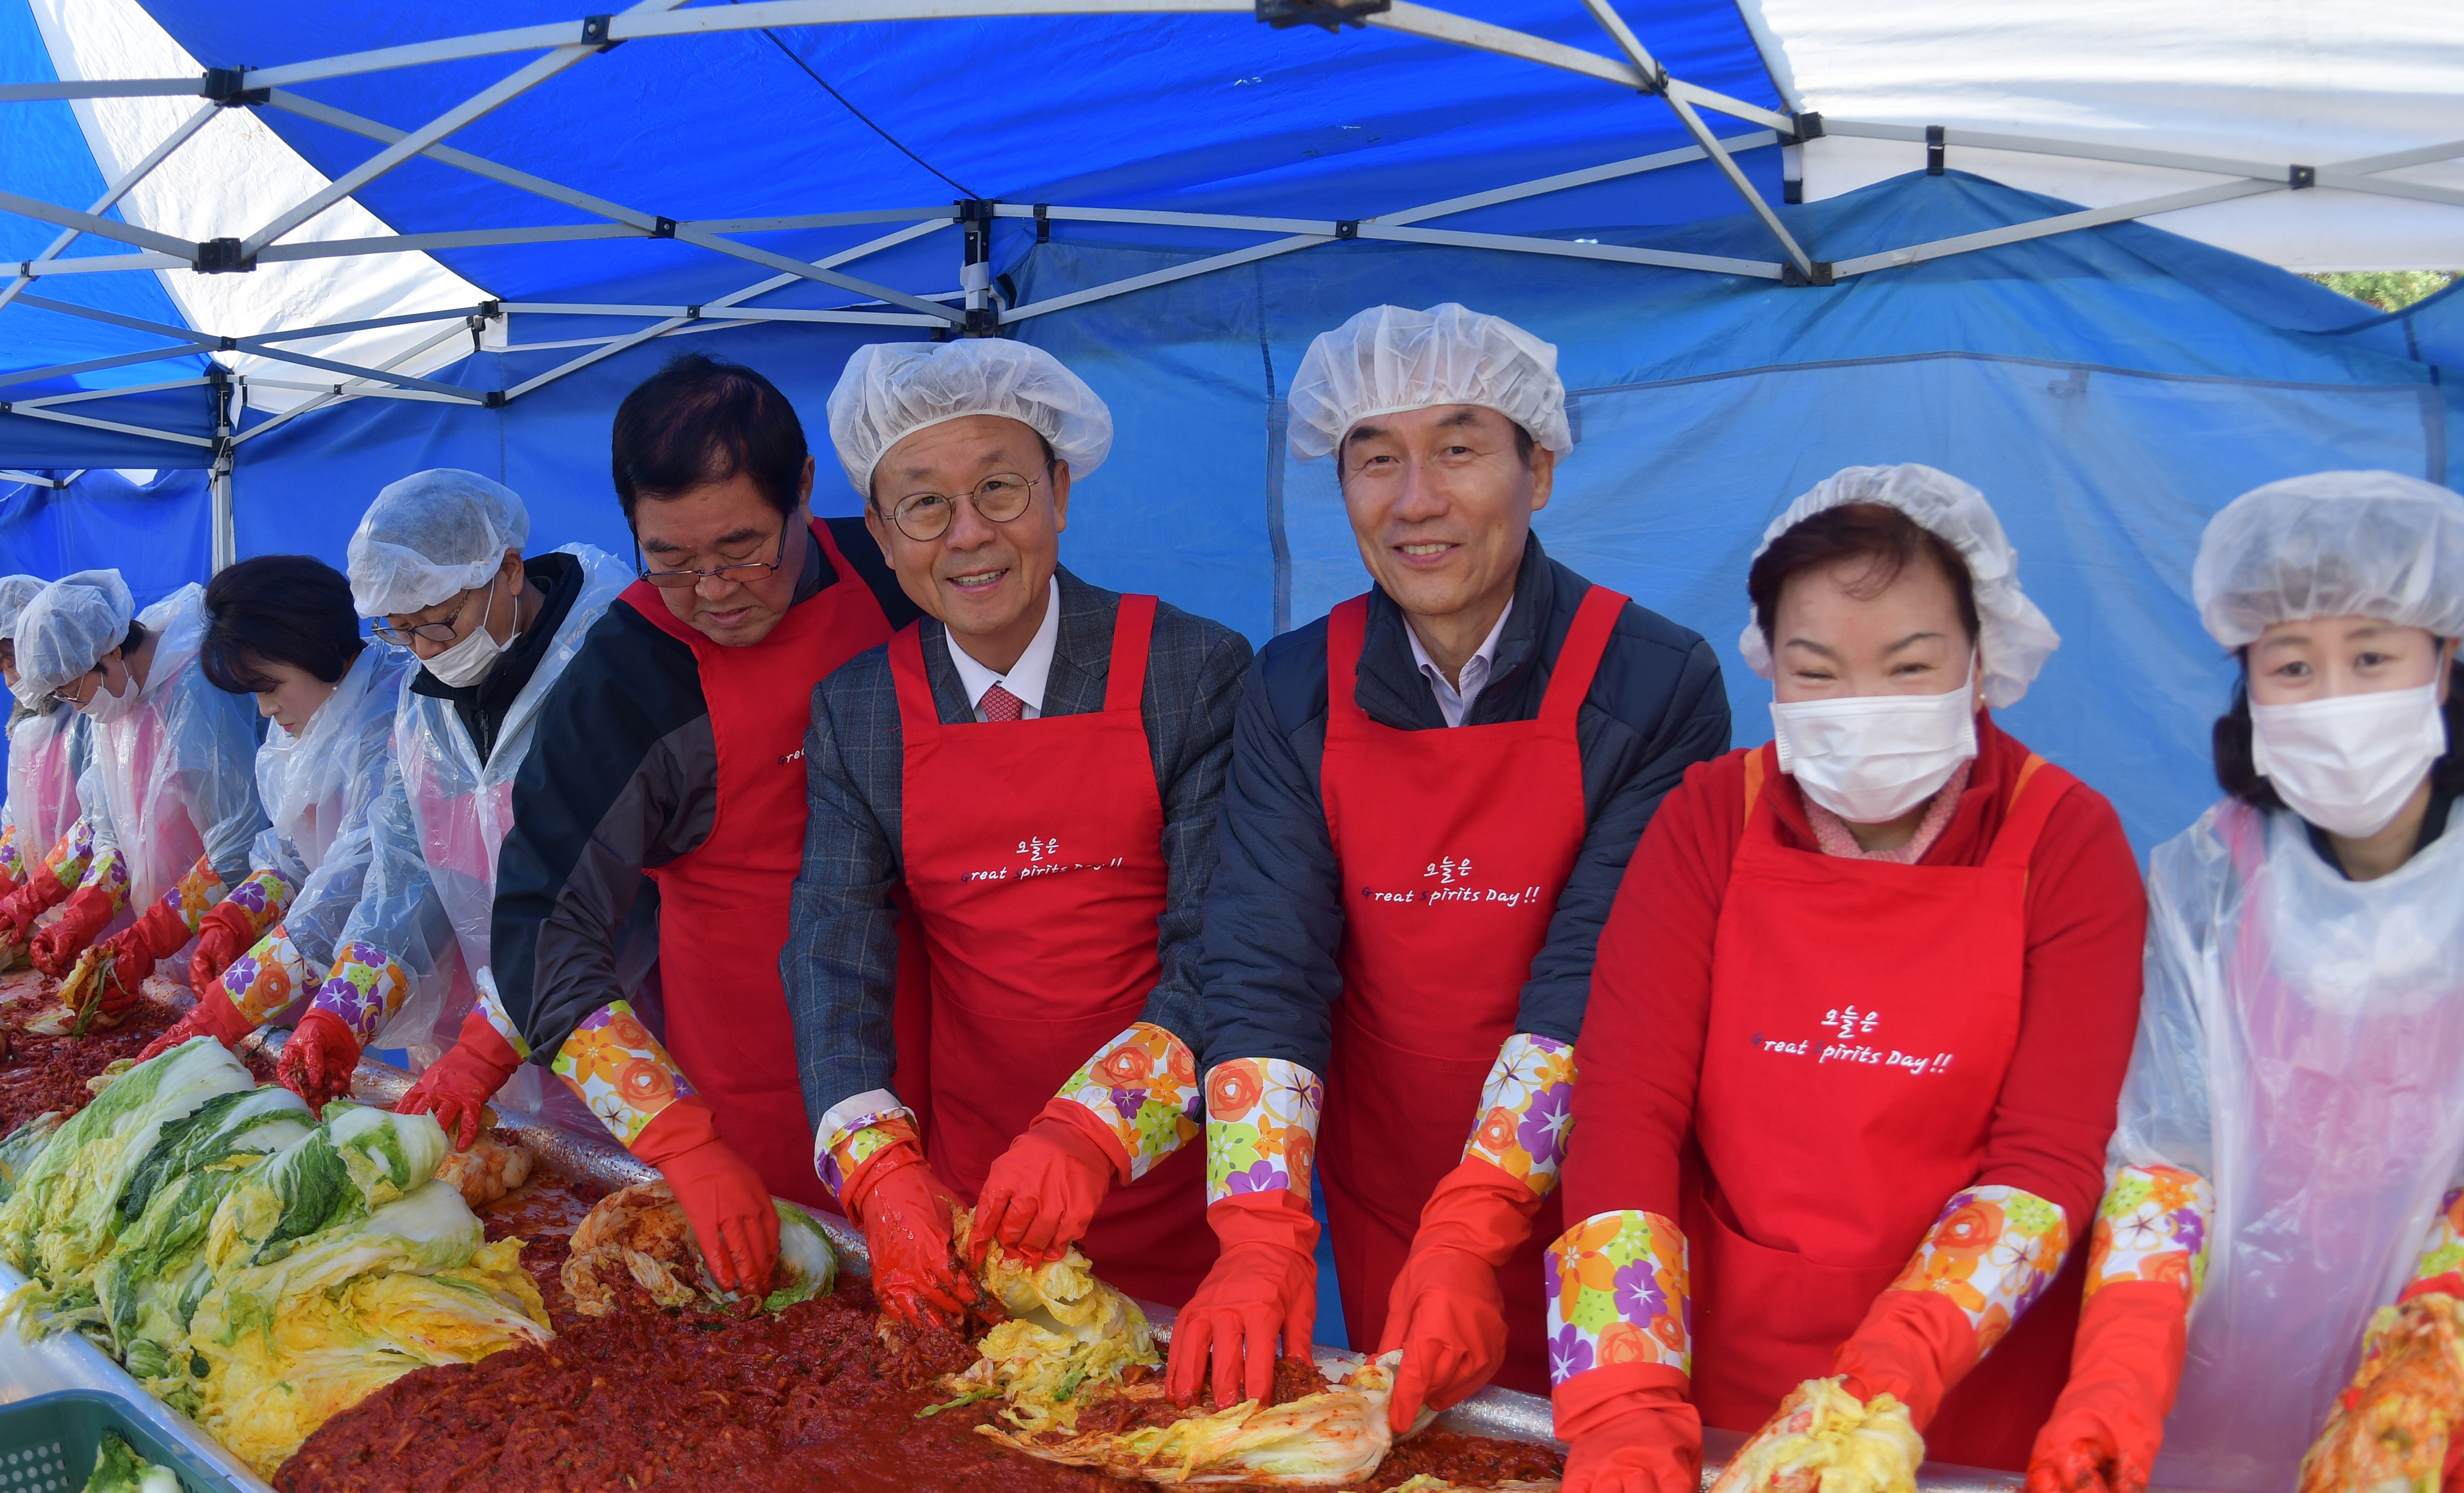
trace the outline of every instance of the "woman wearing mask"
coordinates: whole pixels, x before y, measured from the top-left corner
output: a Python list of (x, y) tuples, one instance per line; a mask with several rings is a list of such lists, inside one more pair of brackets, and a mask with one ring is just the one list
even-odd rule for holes
[[(5, 801), (0, 801), (0, 965), (29, 939), (34, 917), (68, 897), (90, 854), (93, 827), (82, 818), (77, 780), (90, 762), (90, 736), (84, 715), (61, 703), (33, 709), (11, 699)], [(23, 611), (46, 583), (33, 575), (0, 577), (0, 676), (12, 691), (17, 680), (14, 639)]]
[(236, 894), (255, 933), (278, 919), (283, 908), (270, 882), (250, 880), (249, 845), (265, 824), (253, 769), (258, 733), (253, 709), (213, 686), (196, 663), (204, 624), (204, 588), (190, 583), (140, 613), (118, 571), (76, 573), (49, 585), (29, 604), (18, 624), (16, 696), (29, 709), (65, 701), (94, 721), (95, 851), (62, 915), (32, 937), (34, 964), (47, 974), (63, 977), (126, 908), (137, 915), (94, 954), (111, 955), (99, 1000), (107, 1020), (124, 1012), (157, 961), (177, 954), (197, 932), (209, 910)]
[[(2079, 1273), (2061, 1269), (2093, 1207), (2139, 993), (2144, 905), (2130, 848), (2107, 801), (1999, 730), (1987, 708), (2015, 704), (2059, 639), (2016, 583), (2015, 555), (1981, 494), (1939, 471), (1911, 465), (1844, 470), (1794, 502), (1768, 530), (1747, 582), (1754, 610), (1741, 650), (1773, 685), (1774, 743), (1692, 767), (1643, 835), (1603, 934), (1582, 1039), (1565, 1181), (1568, 1229), (1547, 1264), (1556, 1433), (1569, 1441), (1568, 1493), (1695, 1493), (1704, 1424), (1751, 1433), (1788, 1400), (1875, 1426), (1906, 1465), (1863, 1468), (1879, 1488), (1924, 1457), (2016, 1469), (2061, 1385)], [(1831, 1493), (1865, 1484), (1844, 1468), (1824, 1477)]]
[[(2384, 1343), (2440, 1332), (2462, 1296), (2456, 1182), (2464, 1176), (2464, 840), (2448, 832), (2464, 765), (2450, 750), (2459, 717), (2452, 667), (2464, 624), (2464, 498), (2414, 478), (2377, 472), (2325, 472), (2274, 483), (2238, 497), (2208, 524), (2191, 580), (2203, 622), (2241, 665), (2232, 708), (2214, 726), (2215, 771), (2227, 797), (2150, 858), (2146, 999), (2113, 1141), (2070, 1385), (2036, 1443), (2030, 1488), (2138, 1490), (2150, 1482), (2234, 1493), (2288, 1489), (2357, 1366), (2374, 1310), (2402, 1303)], [(2440, 1450), (2423, 1434), (2410, 1485), (2437, 1486)], [(2336, 1476), (2334, 1486), (2380, 1485), (2382, 1479)]]
[(412, 661), (401, 648), (363, 641), (345, 577), (308, 556), (267, 556), (242, 560), (218, 573), (205, 591), (208, 620), (199, 660), (209, 679), (228, 692), (252, 695), (271, 725), (256, 758), (257, 790), (271, 822), (251, 849), (252, 876), (288, 908), (281, 920), (252, 944), (240, 897), (228, 898), (207, 914), (190, 968), (198, 1002), (145, 1053), (147, 1057), (203, 1033), (230, 1045), (315, 995), (284, 1056), (280, 1079), (316, 1108), (348, 1090), (350, 1064), (307, 1073), (305, 1059), (330, 1046), (358, 1051), (343, 1013), (367, 1004), (400, 1004), (413, 971), (433, 966), (445, 930), (424, 875), (372, 888), (369, 868), (378, 852), (369, 812), (391, 779), (393, 721)]

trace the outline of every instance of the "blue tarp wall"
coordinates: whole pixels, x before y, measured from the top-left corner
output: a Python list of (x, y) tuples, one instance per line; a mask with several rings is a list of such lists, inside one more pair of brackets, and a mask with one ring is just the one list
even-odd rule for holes
[[(1874, 274), (1826, 290), (1551, 257), (1353, 242), (1245, 266), (1019, 324), (1017, 332), (1077, 368), (1113, 408), (1114, 453), (1074, 502), (1064, 561), (1100, 584), (1155, 591), (1264, 640), (1366, 585), (1329, 465), (1285, 459), (1281, 397), (1310, 338), (1366, 304), (1459, 300), (1511, 318), (1558, 344), (1580, 441), (1535, 529), (1559, 559), (1705, 633), (1726, 660), (1740, 745), (1768, 738), (1768, 688), (1737, 660), (1745, 566), (1763, 527), (1792, 497), (1842, 465), (1923, 460), (1967, 477), (1992, 498), (2022, 554), (2022, 579), (2066, 642), (2008, 726), (2113, 797), (2142, 851), (2184, 826), (2214, 796), (2205, 743), (2232, 674), (2189, 604), (2188, 571), (2206, 517), (2243, 490), (2285, 475), (2334, 468), (2384, 468), (2444, 482), (2464, 427), (2456, 292), (2397, 317), (2377, 317), (2299, 277), (2140, 225), (2123, 225)], [(461, 465), (505, 480), (532, 506), (534, 545), (627, 542), (605, 472), (606, 424), (625, 389), (684, 345), (757, 365), (790, 393), (823, 449), (825, 398), (860, 333), (836, 327), (771, 325), (667, 340), (632, 349), (496, 410), (376, 400), (304, 417), (244, 446), (236, 481), (239, 551), (305, 550), (338, 561), (364, 501), (393, 477), (429, 466)], [(1910, 176), (1789, 212), (1793, 230), (1837, 257), (2045, 216), (2065, 206), (1957, 173)], [(1059, 231), (1048, 245), (1020, 244), (1002, 266), (1028, 302), (1210, 252), (1075, 241)], [(1742, 215), (1681, 228), (1595, 231), (1602, 241), (1751, 256), (1767, 251)], [(480, 354), (440, 377), (485, 388), (511, 385), (572, 353)], [(859, 502), (823, 451), (816, 509), (849, 514)], [(539, 334), (517, 316), (516, 343)]]

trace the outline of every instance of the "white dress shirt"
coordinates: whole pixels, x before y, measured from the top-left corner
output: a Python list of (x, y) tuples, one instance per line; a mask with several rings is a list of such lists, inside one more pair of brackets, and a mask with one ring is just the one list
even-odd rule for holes
[(1442, 670), (1435, 664), (1407, 620), (1406, 629), (1419, 669), (1429, 683), (1447, 727), (1462, 726), (1481, 692), (1490, 680), (1495, 653), (1513, 603), (1510, 597), (1493, 627), (1473, 656), (1465, 662), (1460, 671), (1460, 688), (1448, 682)]
[(978, 723), (987, 720), (979, 701), (996, 683), (1023, 703), (1021, 719), (1038, 719), (1057, 643), (1059, 602), (1057, 578), (1046, 580), (1047, 601), (1043, 622), (1023, 654), (1006, 674), (994, 672), (971, 656), (945, 628), (944, 637), (952, 663), (958, 673)]

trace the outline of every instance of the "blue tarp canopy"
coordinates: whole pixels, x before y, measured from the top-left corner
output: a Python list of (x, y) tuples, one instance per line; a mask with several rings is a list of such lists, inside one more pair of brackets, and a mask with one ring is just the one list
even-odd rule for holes
[[(238, 122), (292, 179), (350, 187), (351, 238), (319, 217), (268, 239), (251, 272), (37, 274), (0, 313), (0, 368), (48, 374), (0, 388), (0, 467), (189, 470), (67, 523), (81, 490), (0, 490), (0, 542), (11, 569), (205, 560), (212, 526), (200, 466), (227, 456), (231, 554), (304, 551), (334, 560), (376, 489), (422, 467), (461, 465), (508, 481), (532, 506), (534, 545), (627, 543), (605, 473), (607, 419), (627, 387), (683, 347), (759, 366), (795, 399), (818, 446), (824, 398), (855, 345), (944, 334), (967, 316), (1056, 352), (1112, 405), (1116, 452), (1074, 503), (1064, 560), (1101, 584), (1156, 592), (1264, 640), (1366, 584), (1327, 465), (1287, 460), (1281, 399), (1309, 338), (1368, 304), (1460, 301), (1511, 318), (1558, 345), (1580, 440), (1536, 529), (1556, 556), (1710, 636), (1727, 660), (1740, 744), (1768, 736), (1767, 690), (1736, 658), (1746, 560), (1765, 522), (1797, 493), (1844, 464), (1921, 460), (1964, 475), (1995, 500), (2064, 647), (2008, 725), (2114, 798), (2142, 847), (2174, 832), (2213, 797), (2205, 743), (2230, 674), (2188, 604), (2188, 568), (2205, 517), (2249, 486), (2308, 470), (2376, 466), (2448, 482), (2464, 348), (2455, 291), (2389, 318), (2228, 250), (1994, 181), (1953, 131), (1946, 168), (1928, 174), (1923, 127), (1833, 121), (1907, 150), (1907, 173), (1806, 204), (1785, 183), (1821, 141), (1736, 8), (1689, 0), (1632, 0), (1615, 9), (1733, 161), (1734, 182), (1575, 0), (1481, 0), (1442, 13), (1398, 4), (1363, 31), (1260, 26), (1245, 0), (1183, 0), (1179, 13), (1010, 14), (815, 25), (804, 0), (628, 11), (616, 26), (737, 27), (564, 54), (572, 17), (529, 0), (490, 9), (485, 26), (548, 29), (474, 49), (459, 8), (83, 0), (154, 28), (143, 63), (98, 72), (61, 0), (0, 0), (0, 125), (40, 147), (0, 151), (0, 192), (83, 209), (125, 173), (79, 151), (121, 99), (14, 99), (4, 86), (247, 66), (223, 111), (166, 87), (144, 100), (210, 148)], [(373, 151), (495, 84), (555, 64), (566, 69), (451, 132), (446, 151), (358, 180)], [(340, 266), (395, 276), (353, 316), (272, 314), (259, 299)], [(225, 385), (196, 382), (205, 359), (56, 370), (177, 342), (204, 308), (257, 320), (213, 322), (235, 440), (218, 444)], [(223, 182), (214, 209), (167, 231), (249, 241), (299, 200)], [(37, 258), (62, 227), (0, 205), (0, 258)], [(92, 230), (67, 254), (176, 253)], [(429, 49), (321, 71), (311, 60), (381, 48)], [(857, 497), (825, 475), (817, 507), (853, 512)], [(865, 0), (863, 15), (914, 12), (912, 0)]]

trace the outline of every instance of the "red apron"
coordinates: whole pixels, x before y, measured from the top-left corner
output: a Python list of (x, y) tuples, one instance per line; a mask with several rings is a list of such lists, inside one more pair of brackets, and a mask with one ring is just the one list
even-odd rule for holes
[[(1434, 1186), (1459, 1164), (1478, 1116), (1482, 1087), (1505, 1040), (1517, 1030), (1520, 996), (1587, 829), (1575, 721), (1626, 597), (1593, 586), (1570, 628), (1535, 720), (1404, 731), (1372, 721), (1353, 701), (1368, 598), (1347, 600), (1329, 615), (1329, 712), (1321, 778), (1326, 818), (1344, 896), (1343, 998), (1339, 1000), (1319, 1163), (1347, 1328), (1354, 1348), (1374, 1351), (1384, 1326), (1389, 1295)], [(1509, 1318), (1507, 1357), (1494, 1384), (1548, 1394), (1542, 1251), (1563, 1229), (1554, 1194), (1543, 1205), (1530, 1237), (1498, 1276)]]
[[(1694, 1400), (1707, 1425), (1753, 1431), (1800, 1380), (1829, 1374), (1834, 1353), (1899, 1273), (1953, 1194), (1974, 1183), (2018, 1031), (2027, 943), (2025, 898), (2028, 860), (2052, 811), (2074, 779), (2031, 757), (1983, 866), (1909, 866), (1833, 857), (1782, 845), (1765, 784), (1776, 766), (1768, 745), (1745, 761), (1748, 810), (1715, 934), (1712, 994), (1681, 1223), (1691, 1246), (1695, 1334)], [(1933, 1460), (2019, 1469), (2066, 1376), (2086, 1250), (2087, 1219), (2073, 1219), (2074, 1257), (2057, 1283), (1942, 1405), (1927, 1437)]]
[(619, 596), (652, 625), (693, 648), (718, 757), (717, 801), (711, 833), (695, 850), (645, 872), (660, 886), (660, 948), (668, 1048), (693, 1087), (712, 1107), (720, 1133), (779, 1197), (837, 1211), (812, 1162), (812, 1121), (806, 1116), (779, 963), (787, 935), (790, 889), (801, 864), (808, 808), (803, 747), (813, 686), (849, 658), (887, 640), (891, 629), (876, 599), (838, 550), (825, 522), (810, 527), (838, 580), (788, 612), (762, 641), (744, 647), (720, 647), (671, 612), (656, 589), (639, 581)]
[[(1163, 815), (1141, 709), (1155, 598), (1128, 595), (1119, 600), (1103, 711), (1001, 723), (942, 724), (926, 671), (919, 627), (904, 628), (890, 646), (904, 743), (902, 850), (906, 883), (931, 952), (933, 1125), (927, 1147), (936, 1175), (967, 1199), (979, 1193), (992, 1163), (1099, 1046), (1136, 1021), (1161, 975), (1157, 932), (1168, 890)], [(1133, 1295), (1177, 1306), (1194, 1293), (1218, 1253), (1205, 1219), (1203, 1146), (1186, 1145), (1136, 1183), (1109, 1193), (1082, 1243), (1106, 1279)]]

